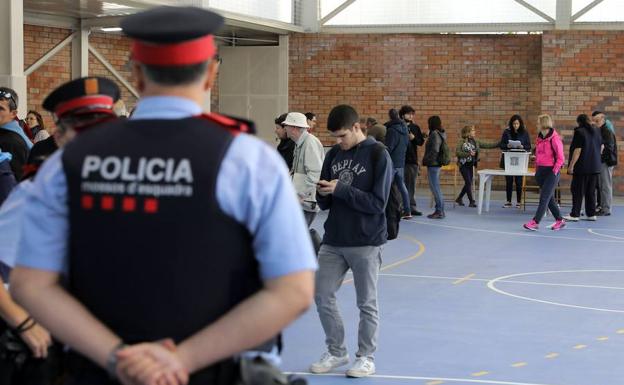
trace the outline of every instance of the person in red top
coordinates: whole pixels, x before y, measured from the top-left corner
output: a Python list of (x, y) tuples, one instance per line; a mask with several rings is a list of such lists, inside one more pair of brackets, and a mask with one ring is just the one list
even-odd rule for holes
[(546, 114), (538, 116), (538, 136), (536, 142), (536, 171), (535, 178), (540, 188), (540, 199), (536, 214), (530, 221), (523, 225), (524, 229), (534, 231), (538, 230), (539, 223), (545, 214), (547, 206), (556, 220), (549, 228), (556, 231), (562, 229), (565, 225), (565, 221), (561, 215), (558, 205), (554, 198), (554, 191), (559, 181), (561, 168), (564, 163), (564, 159), (563, 144), (561, 138), (553, 127), (552, 118)]

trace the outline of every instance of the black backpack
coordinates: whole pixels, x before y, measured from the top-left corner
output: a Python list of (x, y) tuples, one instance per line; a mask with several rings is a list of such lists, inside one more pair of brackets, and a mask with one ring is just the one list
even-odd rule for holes
[[(402, 202), (402, 197), (400, 191), (393, 181), (391, 187), (389, 196), (385, 211), (387, 226), (387, 239), (392, 240), (398, 237), (401, 215), (403, 211)], [(386, 151), (386, 147), (382, 144), (378, 143), (373, 156), (373, 163), (375, 170), (379, 158), (383, 155), (383, 151)]]

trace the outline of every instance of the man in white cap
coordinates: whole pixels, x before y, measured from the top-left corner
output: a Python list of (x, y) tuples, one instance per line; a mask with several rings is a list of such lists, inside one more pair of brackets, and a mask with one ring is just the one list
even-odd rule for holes
[(316, 188), (319, 180), (324, 159), (324, 151), (323, 146), (318, 138), (308, 132), (309, 127), (306, 116), (302, 113), (296, 112), (290, 112), (282, 124), (286, 130), (287, 136), (295, 142), (296, 146), (294, 152), (292, 169), (290, 171), (296, 192), (301, 203), (308, 226), (310, 226), (314, 219), (318, 210), (316, 198)]

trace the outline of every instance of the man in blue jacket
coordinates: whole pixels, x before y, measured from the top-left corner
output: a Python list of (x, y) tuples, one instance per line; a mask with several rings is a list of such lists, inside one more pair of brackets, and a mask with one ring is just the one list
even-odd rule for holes
[(408, 128), (405, 122), (400, 118), (399, 113), (396, 109), (391, 109), (389, 112), (390, 121), (385, 124), (387, 128), (386, 139), (385, 143), (393, 164), (394, 172), (394, 182), (401, 192), (403, 207), (402, 219), (408, 219), (412, 218), (410, 207), (410, 202), (409, 193), (405, 182), (404, 175), (406, 156), (409, 143)]
[(314, 373), (325, 373), (350, 361), (344, 342), (344, 327), (336, 303), (335, 293), (340, 287), (348, 270), (352, 270), (360, 317), (358, 347), (355, 364), (345, 373), (350, 377), (364, 377), (375, 373), (374, 355), (378, 333), (377, 280), (381, 262), (382, 246), (387, 241), (385, 210), (393, 177), (392, 160), (382, 144), (378, 144), (374, 139), (366, 137), (360, 127), (358, 114), (350, 105), (339, 105), (329, 113), (327, 127), (338, 142), (325, 157), (317, 192), (317, 200), (321, 209), (329, 211), (322, 245), (318, 255), (319, 269), (316, 276), (315, 300), (325, 334), (328, 351), (316, 362), (311, 365), (310, 371)]

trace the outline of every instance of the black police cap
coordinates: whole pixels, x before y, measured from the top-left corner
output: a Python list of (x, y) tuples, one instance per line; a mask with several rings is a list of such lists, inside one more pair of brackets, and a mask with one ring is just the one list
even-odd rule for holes
[(213, 34), (219, 30), (224, 23), (223, 17), (215, 13), (205, 9), (196, 7), (180, 7), (162, 6), (128, 16), (123, 19), (120, 24), (123, 31), (126, 35), (134, 39), (159, 44), (168, 44), (192, 40), (207, 35)]
[(43, 108), (59, 116), (77, 109), (88, 109), (92, 107), (106, 108), (112, 108), (112, 104), (119, 100), (120, 96), (120, 89), (112, 80), (102, 77), (85, 77), (72, 80), (63, 84), (54, 90), (47, 96), (43, 102)]

